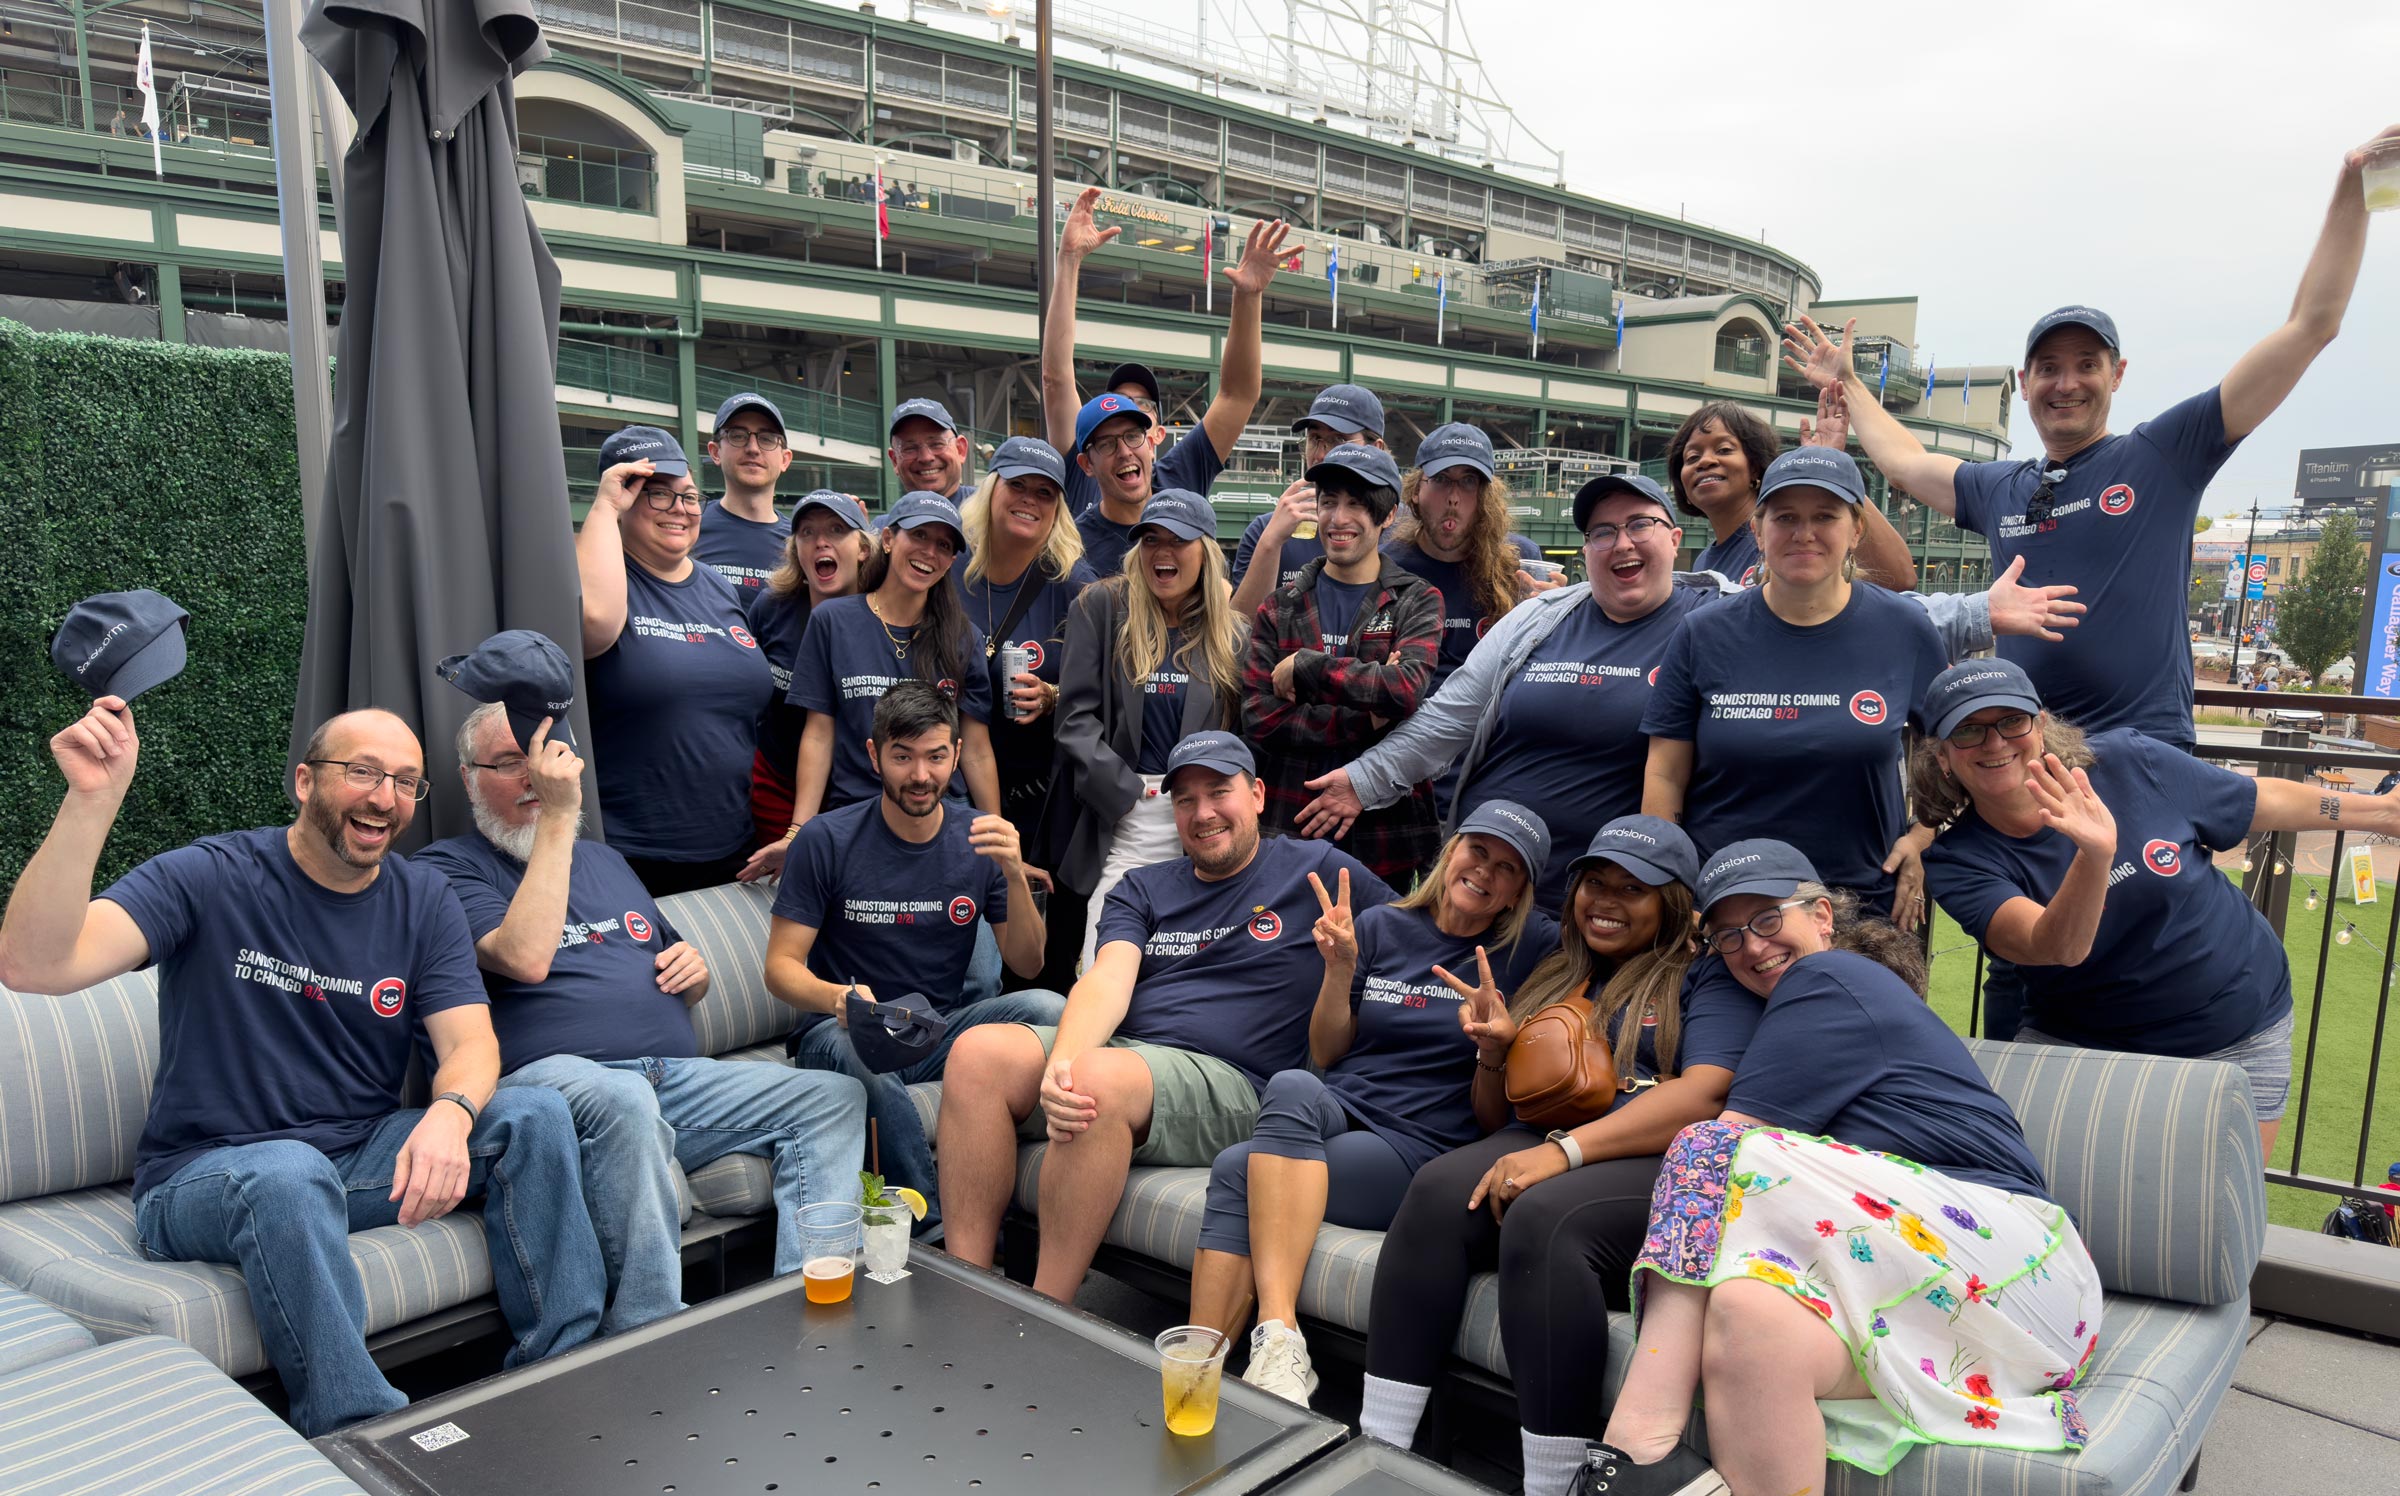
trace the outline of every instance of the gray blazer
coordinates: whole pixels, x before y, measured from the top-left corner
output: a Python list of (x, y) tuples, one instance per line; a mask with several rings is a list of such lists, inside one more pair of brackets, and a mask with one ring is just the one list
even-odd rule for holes
[[(1127, 617), (1126, 588), (1137, 583), (1119, 576), (1085, 588), (1070, 609), (1064, 628), (1056, 731), (1057, 769), (1052, 794), (1072, 796), (1073, 820), (1052, 870), (1071, 889), (1088, 892), (1098, 878), (1115, 825), (1142, 799), (1143, 787), (1138, 770), (1143, 720), (1143, 683), (1127, 678), (1117, 664), (1118, 639)], [(1238, 681), (1222, 693), (1194, 689), (1185, 696), (1182, 734), (1210, 730), (1241, 731)]]

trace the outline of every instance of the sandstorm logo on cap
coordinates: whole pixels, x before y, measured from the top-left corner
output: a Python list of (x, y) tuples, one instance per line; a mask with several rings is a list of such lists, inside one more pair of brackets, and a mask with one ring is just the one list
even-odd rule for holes
[(1279, 936), (1283, 928), (1281, 919), (1275, 912), (1262, 906), (1254, 906), (1254, 916), (1247, 927), (1253, 938), (1263, 942), (1271, 942)]
[(1657, 846), (1656, 839), (1648, 834), (1629, 827), (1611, 827), (1602, 834), (1610, 841), (1625, 841), (1636, 842), (1648, 846)]
[(81, 664), (77, 666), (75, 673), (80, 676), (87, 672), (90, 666), (97, 661), (115, 640), (130, 627), (129, 623), (119, 623), (109, 629), (92, 649)]
[(2180, 849), (2176, 843), (2162, 839), (2154, 839), (2145, 844), (2142, 855), (2144, 864), (2153, 872), (2162, 876), (2173, 877), (2179, 872), (2182, 864)]
[(404, 980), (395, 977), (381, 980), (370, 991), (369, 998), (372, 1011), (380, 1017), (395, 1017), (401, 1012), (405, 1002), (406, 984)]
[(1858, 721), (1870, 725), (1881, 725), (1886, 721), (1887, 711), (1886, 703), (1879, 693), (1872, 690), (1862, 690), (1853, 696), (1849, 703), (1849, 710)]
[(948, 910), (949, 917), (954, 924), (962, 926), (972, 923), (976, 917), (977, 907), (973, 899), (965, 894), (954, 897), (949, 903)]

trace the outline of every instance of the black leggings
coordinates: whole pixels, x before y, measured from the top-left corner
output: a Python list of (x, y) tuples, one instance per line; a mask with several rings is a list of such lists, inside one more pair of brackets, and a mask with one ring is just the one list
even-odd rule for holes
[(1527, 1190), (1495, 1224), (1487, 1201), (1471, 1213), (1463, 1208), (1477, 1181), (1500, 1156), (1538, 1145), (1537, 1133), (1512, 1127), (1425, 1164), (1417, 1173), (1383, 1243), (1373, 1282), (1366, 1370), (1387, 1381), (1430, 1387), (1457, 1335), (1474, 1273), (1497, 1267), (1502, 1341), (1525, 1429), (1534, 1434), (1596, 1438), (1604, 1431), (1602, 1400), (1608, 1362), (1607, 1311), (1626, 1307), (1630, 1270), (1646, 1235), (1651, 1195), (1662, 1160), (1656, 1156), (1596, 1161)]

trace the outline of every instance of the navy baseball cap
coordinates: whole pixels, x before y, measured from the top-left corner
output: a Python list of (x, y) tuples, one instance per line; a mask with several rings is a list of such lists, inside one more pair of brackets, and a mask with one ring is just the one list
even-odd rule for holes
[(657, 427), (638, 425), (624, 428), (608, 436), (600, 447), (597, 467), (601, 476), (617, 465), (644, 460), (651, 462), (656, 472), (666, 476), (688, 476), (690, 464), (683, 449), (675, 437)]
[(1049, 443), (1038, 438), (1018, 436), (1003, 441), (996, 450), (990, 464), (992, 474), (1003, 479), (1034, 475), (1045, 476), (1064, 489), (1066, 482), (1066, 470), (1063, 458)]
[(1487, 479), (1494, 476), (1496, 471), (1495, 452), (1488, 435), (1479, 428), (1465, 423), (1450, 423), (1438, 427), (1421, 442), (1416, 453), (1415, 466), (1426, 477), (1459, 466), (1470, 466)]
[(787, 428), (778, 407), (764, 396), (755, 392), (738, 392), (727, 397), (719, 406), (713, 420), (712, 431), (721, 430), (732, 416), (744, 410), (754, 409), (762, 412), (772, 419), (779, 433)]
[(792, 520), (796, 527), (802, 513), (812, 508), (821, 509), (832, 514), (853, 530), (863, 531), (869, 528), (870, 521), (862, 502), (849, 494), (829, 489), (817, 489), (803, 496), (793, 510)]
[(1587, 865), (1603, 861), (1615, 863), (1652, 888), (1676, 881), (1691, 889), (1700, 881), (1698, 852), (1685, 832), (1677, 824), (1659, 817), (1638, 814), (1619, 817), (1605, 824), (1595, 836), (1586, 851), (1569, 865), (1568, 874), (1570, 888)]
[(2064, 327), (2075, 326), (2083, 327), (2098, 336), (2112, 352), (2122, 352), (2116, 325), (2108, 314), (2087, 306), (2074, 305), (2057, 309), (2038, 319), (2027, 336), (2024, 361), (2029, 365), (2032, 356), (2041, 341), (2052, 332)]
[(435, 667), (440, 676), (478, 702), (502, 704), (519, 751), (528, 751), (544, 717), (552, 719), (551, 740), (576, 747), (567, 715), (574, 702), (574, 670), (565, 652), (547, 636), (528, 630), (510, 630), (493, 635), (470, 652), (446, 657)]
[(1378, 397), (1364, 387), (1353, 384), (1335, 384), (1318, 392), (1306, 414), (1292, 423), (1292, 430), (1299, 431), (1312, 422), (1325, 425), (1345, 435), (1353, 435), (1363, 431), (1380, 439), (1385, 430), (1385, 414)]
[(1710, 859), (1701, 873), (1696, 900), (1703, 914), (1728, 897), (1754, 893), (1777, 899), (1790, 898), (1802, 882), (1821, 882), (1818, 874), (1806, 857), (1788, 844), (1773, 839), (1750, 839), (1729, 844)]
[(913, 529), (929, 523), (942, 523), (954, 531), (963, 546), (963, 520), (957, 508), (946, 496), (930, 491), (918, 490), (905, 494), (882, 519), (882, 528)]
[(1589, 480), (1576, 493), (1572, 507), (1572, 521), (1579, 534), (1588, 528), (1590, 514), (1604, 498), (1617, 493), (1626, 493), (1653, 503), (1672, 521), (1677, 517), (1665, 489), (1655, 481), (1639, 473), (1611, 473)]
[(895, 408), (886, 433), (896, 432), (898, 426), (907, 419), (920, 418), (929, 420), (954, 434), (957, 430), (956, 421), (942, 402), (929, 398), (914, 398), (902, 402)]
[(1090, 398), (1082, 407), (1076, 419), (1074, 451), (1081, 452), (1096, 429), (1105, 421), (1119, 417), (1131, 417), (1145, 430), (1156, 424), (1149, 414), (1127, 397), (1109, 391)]
[(1125, 362), (1111, 370), (1102, 388), (1112, 391), (1125, 384), (1134, 384), (1141, 387), (1149, 400), (1155, 404), (1161, 401), (1160, 385), (1154, 373), (1147, 365), (1137, 362)]
[(1762, 506), (1768, 497), (1782, 489), (1804, 486), (1815, 487), (1831, 493), (1854, 507), (1866, 503), (1865, 483), (1855, 461), (1845, 452), (1829, 448), (1806, 446), (1782, 453), (1768, 465), (1759, 485), (1758, 501)]
[(1518, 851), (1524, 860), (1529, 881), (1539, 880), (1551, 849), (1551, 835), (1542, 816), (1523, 805), (1509, 800), (1491, 800), (1483, 803), (1462, 819), (1457, 828), (1457, 834), (1478, 833), (1497, 837)]
[(870, 1071), (881, 1074), (899, 1070), (930, 1055), (947, 1032), (947, 1019), (924, 993), (914, 992), (874, 1002), (854, 994), (844, 996), (849, 1041), (858, 1058)]
[(187, 611), (162, 594), (147, 588), (92, 596), (71, 607), (54, 638), (50, 653), (53, 664), (96, 699), (113, 694), (130, 703), (136, 696), (178, 675), (185, 667)]
[(1944, 739), (1969, 715), (1989, 707), (2006, 706), (2037, 715), (2043, 708), (2039, 693), (2021, 666), (2002, 658), (1968, 660), (1944, 670), (1928, 685), (1919, 719), (1932, 725), (1933, 736)]
[(1184, 541), (1214, 538), (1217, 522), (1213, 507), (1204, 497), (1188, 490), (1168, 489), (1155, 494), (1146, 502), (1133, 532), (1137, 538), (1141, 529), (1154, 525)]
[(1379, 517), (1388, 514), (1397, 503), (1403, 482), (1395, 458), (1383, 448), (1358, 444), (1345, 444), (1331, 449), (1322, 460), (1305, 470), (1308, 482), (1359, 492), (1376, 503)]
[(1231, 733), (1222, 731), (1207, 731), (1184, 737), (1171, 751), (1162, 781), (1170, 786), (1177, 772), (1189, 767), (1204, 767), (1225, 775), (1242, 774), (1256, 778), (1255, 760), (1247, 744)]

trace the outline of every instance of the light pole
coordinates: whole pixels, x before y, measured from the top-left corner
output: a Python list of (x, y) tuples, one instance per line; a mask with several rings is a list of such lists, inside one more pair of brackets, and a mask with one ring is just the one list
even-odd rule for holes
[(2239, 658), (2246, 624), (2247, 608), (2250, 592), (2249, 567), (2255, 563), (2255, 539), (2260, 505), (2255, 496), (2250, 513), (2249, 533), (2242, 559), (2243, 570), (2238, 601), (2235, 633), (2236, 641), (2231, 662), (2228, 668), (2228, 684), (2238, 687), (2239, 677)]

